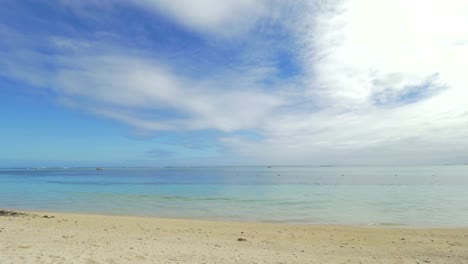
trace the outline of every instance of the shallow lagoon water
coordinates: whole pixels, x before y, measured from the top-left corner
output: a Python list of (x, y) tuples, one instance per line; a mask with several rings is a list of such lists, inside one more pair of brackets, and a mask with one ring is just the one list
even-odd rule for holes
[(0, 207), (18, 209), (87, 213), (189, 218), (243, 221), (262, 221), (317, 224), (429, 226), (468, 226), (468, 166), (450, 166), (371, 167), (367, 166), (339, 167), (200, 167), (178, 168), (106, 168), (99, 170), (91, 168), (43, 169), (0, 169)]

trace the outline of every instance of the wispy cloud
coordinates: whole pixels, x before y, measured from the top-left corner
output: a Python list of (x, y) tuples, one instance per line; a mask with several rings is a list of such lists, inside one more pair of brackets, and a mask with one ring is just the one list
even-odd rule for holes
[[(8, 68), (9, 75), (28, 81), (32, 84), (53, 88), (63, 99), (68, 105), (77, 105), (98, 114), (122, 121), (140, 127), (150, 130), (169, 129), (209, 129), (214, 128), (227, 131), (256, 127), (276, 107), (282, 104), (284, 100), (276, 96), (261, 92), (260, 88), (248, 83), (243, 83), (243, 77), (239, 77), (238, 81), (225, 79), (221, 80), (193, 80), (176, 75), (163, 66), (145, 59), (120, 55), (99, 55), (87, 56), (80, 53), (80, 57), (68, 56), (50, 58), (46, 56), (44, 60), (54, 61), (55, 71), (41, 74), (41, 67), (28, 60), (29, 67), (38, 67), (32, 69), (32, 74), (24, 71), (24, 64), (18, 64), (18, 58), (9, 58), (16, 64)], [(169, 109), (174, 111), (174, 118), (158, 121), (158, 118), (144, 118), (146, 111), (155, 111)]]
[[(155, 12), (160, 15), (168, 15), (183, 25), (198, 31), (212, 33), (220, 34), (224, 36), (239, 34), (249, 29), (260, 19), (267, 15), (268, 1), (248, 0), (228, 0), (224, 1), (208, 0), (184, 0), (180, 1), (160, 0), (145, 0), (143, 1), (134, 1), (135, 4)], [(241, 15), (242, 19), (238, 19)]]

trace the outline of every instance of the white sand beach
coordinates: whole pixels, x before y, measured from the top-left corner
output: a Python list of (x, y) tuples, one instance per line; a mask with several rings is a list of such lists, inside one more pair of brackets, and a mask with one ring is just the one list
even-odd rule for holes
[(468, 229), (433, 229), (378, 227), (323, 226), (241, 222), (225, 222), (117, 216), (32, 212), (21, 215), (10, 215), (4, 212), (0, 219), (0, 263), (243, 263), (398, 263), (425, 264), (468, 263)]

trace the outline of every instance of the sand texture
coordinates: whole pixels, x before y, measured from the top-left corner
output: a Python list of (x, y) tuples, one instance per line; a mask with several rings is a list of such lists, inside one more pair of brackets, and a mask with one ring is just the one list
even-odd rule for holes
[(135, 217), (50, 213), (39, 213), (11, 214), (4, 211), (0, 215), (0, 264), (11, 263), (345, 263), (398, 263), (424, 264), (451, 263), (468, 264), (468, 229), (426, 229), (363, 227), (289, 225), (283, 224), (223, 222)]

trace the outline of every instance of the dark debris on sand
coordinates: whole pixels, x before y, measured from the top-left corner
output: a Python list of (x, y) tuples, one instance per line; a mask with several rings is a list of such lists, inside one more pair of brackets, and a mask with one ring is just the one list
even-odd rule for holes
[(22, 216), (26, 215), (25, 213), (13, 211), (11, 210), (0, 210), (0, 216), (6, 216), (11, 217)]
[(40, 218), (46, 218), (49, 219), (54, 218), (56, 217), (52, 216), (45, 215)]

